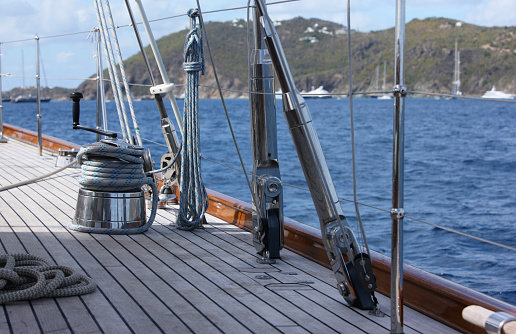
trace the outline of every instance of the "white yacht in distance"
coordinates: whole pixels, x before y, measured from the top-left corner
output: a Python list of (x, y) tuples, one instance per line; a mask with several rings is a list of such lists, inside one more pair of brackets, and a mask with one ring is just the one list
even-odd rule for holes
[(306, 99), (327, 99), (332, 98), (328, 91), (323, 88), (325, 87), (321, 86), (319, 86), (316, 90), (312, 85), (312, 90), (308, 92), (301, 92), (301, 96)]
[(495, 99), (514, 99), (514, 96), (511, 94), (506, 93), (501, 91), (497, 91), (495, 86), (493, 85), (492, 89), (486, 92), (482, 97), (482, 98)]

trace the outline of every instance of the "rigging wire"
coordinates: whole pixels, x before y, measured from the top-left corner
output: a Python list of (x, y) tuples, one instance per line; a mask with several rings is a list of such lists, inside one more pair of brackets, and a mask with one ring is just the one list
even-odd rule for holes
[[(119, 67), (122, 78), (123, 81), (128, 104), (132, 119), (133, 125), (135, 132), (138, 146), (142, 146), (142, 142), (139, 127), (135, 113), (131, 91), (128, 82), (124, 64), (123, 63), (123, 59), (120, 48), (115, 27), (114, 26), (114, 22), (111, 11), (109, 0), (105, 0), (105, 5), (107, 16), (108, 17), (113, 41), (118, 59)], [(128, 133), (130, 136), (130, 132), (128, 129)]]
[(351, 40), (351, 36), (350, 25), (351, 21), (350, 12), (350, 0), (347, 0), (347, 35), (348, 57), (349, 79), (349, 92), (350, 114), (350, 121), (351, 125), (350, 127), (352, 159), (352, 163), (353, 195), (356, 215), (357, 215), (358, 224), (360, 233), (359, 234), (363, 239), (364, 244), (368, 255), (370, 256), (370, 250), (367, 241), (361, 217), (359, 208), (357, 202), (357, 193), (356, 170), (355, 144), (354, 125), (353, 98), (353, 93), (352, 63)]
[(116, 66), (109, 36), (106, 22), (102, 6), (102, 0), (94, 0), (97, 18), (99, 23), (99, 27), (104, 45), (104, 51), (106, 56), (108, 67), (108, 71), (111, 81), (113, 96), (116, 103), (116, 107), (119, 118), (120, 125), (122, 130), (124, 140), (129, 142), (131, 138), (130, 130), (125, 111), (125, 106), (123, 103), (123, 98), (118, 77), (118, 72)]
[(250, 191), (253, 196), (252, 186), (247, 173), (240, 150), (238, 146), (236, 138), (233, 129), (229, 116), (220, 83), (217, 73), (210, 46), (208, 37), (206, 31), (202, 11), (200, 5), (199, 0), (196, 0), (199, 12), (199, 20), (201, 24), (207, 47), (208, 53), (213, 70), (219, 93), (225, 114), (229, 129), (231, 133), (234, 144), (247, 182)]
[[(82, 34), (88, 34), (92, 31), (90, 30), (86, 31), (83, 31), (53, 35), (38, 37), (41, 39), (45, 39), (65, 37), (70, 36)], [(222, 9), (218, 10), (207, 11), (203, 14), (209, 14), (229, 11), (242, 10), (247, 8), (247, 6), (242, 6), (240, 7), (235, 7)], [(155, 22), (177, 18), (187, 16), (187, 13), (178, 15), (149, 20), (149, 22)], [(5, 41), (0, 43), (6, 44), (22, 42), (33, 41), (34, 39), (33, 37), (31, 38), (17, 40)], [(300, 0), (284, 0), (269, 3), (266, 5), (274, 5), (302, 1)], [(116, 26), (116, 28), (124, 28), (132, 26), (134, 24), (127, 24), (123, 25)], [(139, 22), (135, 24), (142, 24), (142, 22)]]

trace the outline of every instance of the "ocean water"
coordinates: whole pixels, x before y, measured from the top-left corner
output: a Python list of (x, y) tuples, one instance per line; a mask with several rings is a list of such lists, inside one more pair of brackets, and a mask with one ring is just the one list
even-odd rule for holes
[[(405, 211), (408, 216), (516, 248), (516, 104), (488, 101), (428, 99), (408, 98), (405, 107)], [(407, 263), (516, 305), (516, 252), (490, 245), (406, 218), (404, 222), (404, 256)], [(391, 205), (393, 100), (354, 99), (354, 110), (358, 201), (385, 211), (359, 206), (369, 244), (372, 249), (390, 256), (391, 219), (388, 213)], [(235, 148), (221, 102), (217, 100), (200, 100), (201, 148), (203, 158), (202, 175), (207, 187), (249, 202), (251, 197)], [(357, 221), (354, 206), (349, 200), (353, 200), (349, 99), (332, 99), (307, 101), (344, 211), (351, 225), (356, 227)], [(317, 228), (319, 224), (279, 102), (277, 110), (279, 161), (283, 182), (294, 187), (284, 186), (284, 212), (286, 216)], [(67, 100), (42, 104), (42, 129), (45, 134), (81, 144), (95, 141), (95, 134), (72, 129), (72, 103)], [(142, 135), (156, 163), (166, 151), (155, 101), (136, 101), (135, 106)], [(247, 171), (252, 172), (248, 100), (227, 100), (228, 113)], [(4, 104), (4, 122), (36, 130), (36, 104)], [(94, 127), (96, 107), (95, 101), (82, 101), (81, 125)], [(118, 132), (120, 127), (113, 102), (108, 102), (109, 128)], [(174, 119), (168, 102), (169, 116)]]

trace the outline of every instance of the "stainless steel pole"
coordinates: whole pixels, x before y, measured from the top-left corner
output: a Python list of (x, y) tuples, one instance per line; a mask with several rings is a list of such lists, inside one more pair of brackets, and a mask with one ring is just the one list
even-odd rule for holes
[(102, 122), (103, 130), (107, 132), (108, 130), (107, 112), (106, 107), (105, 91), (103, 71), (103, 67), (101, 47), (101, 34), (99, 29), (98, 34), (98, 44), (97, 48), (98, 60), (98, 66), (100, 70), (99, 73), (100, 98), (101, 102), (102, 118)]
[[(153, 52), (163, 81), (166, 86), (171, 84), (169, 77), (167, 73), (161, 56), (147, 18), (145, 11), (141, 2), (141, 0), (135, 0), (142, 19), (143, 24), (149, 39), (150, 45)], [(178, 126), (182, 135), (183, 131), (183, 125), (182, 116), (176, 101), (173, 91), (171, 91), (166, 93), (166, 97), (171, 101), (172, 108), (175, 115)]]
[[(167, 146), (169, 150), (169, 154), (162, 155), (162, 164), (170, 158), (170, 160), (179, 152), (180, 144), (174, 125), (170, 120), (167, 113), (161, 94), (153, 94), (160, 114), (162, 131), (164, 135)], [(156, 86), (156, 82), (147, 56), (136, 25), (129, 1), (130, 0), (125, 0), (126, 5), (140, 50), (146, 66), (152, 86)], [(165, 183), (171, 182), (171, 177), (176, 173), (176, 182), (179, 178), (181, 162), (178, 158), (174, 168), (170, 168), (163, 178)]]
[(404, 121), (405, 113), (404, 106), (406, 89), (404, 85), (404, 51), (405, 29), (405, 0), (397, 0), (396, 7), (395, 48), (395, 70), (394, 103), (393, 147), (392, 203), (391, 216), (392, 221), (391, 258), (391, 333), (403, 333), (403, 232), (404, 202)]
[(252, 148), (253, 164), (252, 185), (253, 191), (252, 198), (253, 212), (252, 216), (253, 224), (253, 242), (256, 250), (263, 258), (259, 259), (260, 263), (272, 263), (270, 259), (279, 258), (284, 242), (283, 198), (281, 182), (281, 177), (278, 159), (277, 144), (276, 99), (274, 93), (274, 68), (264, 41), (264, 32), (260, 22), (261, 15), (255, 7), (253, 11), (254, 15), (254, 48), (251, 53), (250, 68), (250, 98), (251, 144)]
[(39, 36), (35, 35), (36, 45), (36, 79), (37, 93), (36, 97), (37, 105), (37, 124), (38, 144), (38, 148), (40, 156), (42, 155), (42, 145), (41, 112), (40, 89), (40, 67), (39, 44)]
[[(100, 85), (101, 85), (100, 73), (103, 69), (99, 67), (100, 47), (100, 31), (98, 30), (96, 31), (97, 39), (96, 51), (97, 55), (97, 84), (96, 107), (96, 129), (99, 130), (101, 129), (101, 110), (102, 106), (101, 93), (101, 89)], [(100, 140), (100, 135), (98, 132), (96, 135), (96, 141), (99, 142)]]
[(2, 44), (0, 41), (0, 143), (5, 143), (8, 141), (7, 140), (3, 135), (3, 111), (2, 92), (2, 83), (1, 68), (2, 48)]

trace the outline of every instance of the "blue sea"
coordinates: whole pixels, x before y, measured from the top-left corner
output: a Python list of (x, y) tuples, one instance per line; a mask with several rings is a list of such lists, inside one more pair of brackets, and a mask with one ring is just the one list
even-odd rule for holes
[[(408, 216), (516, 248), (516, 104), (490, 101), (407, 98), (405, 106), (405, 211)], [(404, 222), (404, 258), (407, 263), (516, 305), (516, 252), (458, 235), (406, 218)], [(354, 109), (358, 202), (387, 211), (391, 210), (393, 100), (354, 99)], [(220, 100), (200, 100), (201, 149), (203, 158), (202, 175), (207, 187), (249, 202), (251, 195), (241, 168)], [(338, 194), (350, 224), (355, 228), (357, 223), (354, 206), (349, 200), (353, 198), (349, 100), (345, 99), (307, 100)], [(279, 160), (283, 182), (294, 187), (284, 186), (284, 212), (286, 216), (317, 228), (319, 224), (278, 99), (278, 140)], [(96, 141), (94, 134), (72, 129), (72, 104), (69, 100), (42, 103), (42, 129), (45, 134), (82, 144)], [(134, 102), (142, 136), (158, 165), (162, 154), (166, 152), (157, 109), (154, 100)], [(388, 213), (365, 206), (359, 206), (370, 248), (390, 257), (391, 218)], [(226, 100), (230, 119), (247, 171), (252, 172), (248, 100)], [(36, 104), (4, 104), (4, 122), (36, 131)], [(82, 101), (81, 125), (95, 127), (96, 101)], [(113, 102), (108, 102), (109, 128), (118, 132), (120, 127)], [(170, 118), (174, 118), (169, 102), (165, 100)]]

